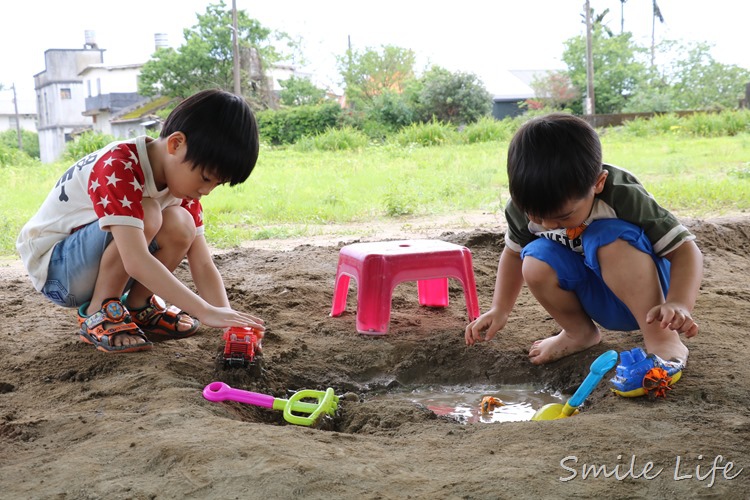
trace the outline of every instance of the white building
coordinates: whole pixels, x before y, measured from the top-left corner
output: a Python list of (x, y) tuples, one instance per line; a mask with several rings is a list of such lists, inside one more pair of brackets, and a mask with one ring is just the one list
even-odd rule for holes
[(83, 115), (91, 117), (93, 130), (104, 134), (115, 135), (112, 127), (111, 120), (119, 111), (144, 101), (143, 97), (137, 94), (138, 80), (142, 64), (135, 64), (115, 66), (106, 66), (102, 64), (95, 64), (85, 68), (79, 74), (83, 81), (86, 95)]
[(45, 70), (34, 75), (39, 123), (38, 128), (41, 162), (46, 163), (53, 162), (58, 159), (64, 150), (66, 143), (72, 139), (71, 133), (78, 130), (92, 127), (92, 118), (81, 113), (85, 108), (86, 91), (80, 73), (88, 66), (103, 63), (103, 50), (87, 40), (83, 49), (49, 49), (45, 51)]
[(13, 93), (12, 89), (3, 89), (0, 93), (0, 133), (9, 130), (17, 130), (17, 122), (21, 129), (33, 132), (37, 132), (37, 118), (35, 102), (32, 100), (18, 100), (17, 108), (18, 114), (16, 114), (16, 107), (13, 101)]

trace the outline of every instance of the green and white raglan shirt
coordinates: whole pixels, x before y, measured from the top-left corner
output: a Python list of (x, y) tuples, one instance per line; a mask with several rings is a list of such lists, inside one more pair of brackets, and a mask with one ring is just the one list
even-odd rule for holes
[[(660, 206), (633, 174), (623, 169), (605, 163), (603, 167), (608, 173), (603, 190), (595, 198), (592, 210), (583, 226), (588, 226), (592, 221), (602, 219), (620, 219), (641, 227), (651, 242), (656, 255), (662, 257), (670, 253), (684, 242), (696, 239), (670, 212)], [(566, 246), (577, 253), (584, 253), (580, 233), (576, 235), (563, 228), (550, 230), (532, 222), (510, 200), (504, 209), (508, 228), (505, 237), (505, 243), (508, 248), (520, 253), (523, 247), (539, 237), (544, 237)]]

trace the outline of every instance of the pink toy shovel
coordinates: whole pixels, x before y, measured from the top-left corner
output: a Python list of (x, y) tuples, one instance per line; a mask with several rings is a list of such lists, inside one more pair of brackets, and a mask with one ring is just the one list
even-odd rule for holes
[[(204, 388), (203, 393), (204, 398), (212, 402), (233, 401), (276, 410), (282, 410), (286, 421), (295, 425), (312, 426), (324, 414), (334, 416), (338, 407), (339, 397), (335, 395), (333, 389), (329, 387), (326, 391), (302, 390), (296, 392), (288, 399), (275, 398), (269, 395), (262, 394), (233, 388), (222, 382), (217, 381), (209, 384)], [(301, 399), (316, 399), (317, 403), (306, 402)], [(295, 415), (295, 413), (302, 414), (308, 416)]]

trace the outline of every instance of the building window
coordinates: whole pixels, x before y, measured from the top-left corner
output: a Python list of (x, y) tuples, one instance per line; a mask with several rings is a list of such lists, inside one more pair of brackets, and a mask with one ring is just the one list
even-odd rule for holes
[(64, 100), (72, 99), (71, 89), (69, 88), (61, 88), (60, 91), (60, 98)]
[(9, 117), (9, 127), (12, 129), (16, 129), (18, 125), (18, 120), (17, 122), (16, 116), (12, 115), (10, 116)]

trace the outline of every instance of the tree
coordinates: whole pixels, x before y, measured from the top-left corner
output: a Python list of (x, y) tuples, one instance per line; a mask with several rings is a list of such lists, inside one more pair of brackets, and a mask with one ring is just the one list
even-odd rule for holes
[(280, 80), (279, 83), (282, 88), (279, 94), (279, 99), (282, 104), (288, 106), (295, 106), (320, 104), (326, 98), (326, 91), (317, 87), (308, 79), (292, 76), (285, 80)]
[(398, 93), (387, 90), (374, 98), (371, 104), (365, 111), (365, 115), (369, 126), (374, 128), (373, 123), (379, 124), (383, 135), (387, 132), (393, 132), (414, 122), (415, 116), (415, 112), (412, 100), (404, 93)]
[[(601, 22), (595, 22), (593, 28), (593, 42), (594, 86), (596, 93), (596, 106), (595, 113), (617, 113), (623, 109), (628, 98), (648, 75), (647, 66), (640, 60), (646, 51), (633, 42), (631, 33), (627, 32), (611, 36), (602, 26)], [(586, 37), (578, 36), (565, 41), (562, 59), (567, 65), (567, 72), (574, 87), (583, 95), (583, 91), (586, 87)], [(582, 104), (573, 102), (570, 109), (576, 113), (582, 113)]]
[(347, 50), (346, 55), (337, 57), (337, 65), (344, 84), (347, 101), (350, 106), (366, 108), (376, 96), (386, 91), (402, 93), (409, 81), (414, 79), (415, 53), (411, 50), (388, 45), (384, 45), (379, 50), (368, 48), (361, 52), (351, 49)]
[(417, 94), (417, 112), (422, 121), (429, 121), (433, 119), (446, 123), (461, 124), (472, 123), (491, 112), (492, 102), (492, 97), (475, 74), (459, 72), (453, 73), (443, 68), (434, 66), (420, 79), (421, 87)]
[(556, 109), (563, 109), (570, 105), (580, 97), (580, 93), (578, 89), (573, 86), (569, 76), (566, 72), (560, 71), (549, 71), (544, 77), (534, 77), (530, 85), (534, 92), (536, 97), (533, 101), (538, 101), (542, 107)]
[[(218, 4), (209, 4), (204, 15), (197, 14), (198, 24), (184, 31), (185, 43), (177, 49), (158, 49), (142, 68), (139, 83), (139, 93), (146, 96), (162, 95), (185, 98), (202, 89), (218, 87), (229, 91), (233, 91), (232, 10), (226, 8), (224, 1), (220, 0)], [(268, 104), (269, 91), (264, 69), (283, 58), (273, 44), (273, 40), (289, 40), (286, 34), (272, 31), (262, 26), (257, 20), (249, 18), (244, 11), (238, 11), (238, 39), (244, 64), (241, 72), (242, 94), (248, 97), (255, 97), (259, 105)]]
[(667, 40), (657, 45), (657, 55), (667, 63), (653, 68), (648, 78), (639, 85), (624, 110), (631, 112), (665, 112), (681, 110), (701, 110), (735, 108), (745, 92), (745, 86), (750, 80), (750, 70), (733, 65), (722, 64), (715, 60), (710, 52), (712, 46), (703, 42), (686, 42)]
[(673, 90), (675, 109), (689, 110), (708, 109), (736, 108), (739, 100), (744, 93), (746, 84), (750, 81), (750, 71), (735, 65), (728, 65), (716, 61), (710, 53), (711, 46), (703, 42), (690, 42), (678, 48), (677, 52), (686, 56), (674, 60), (664, 71), (664, 78), (670, 83)]

